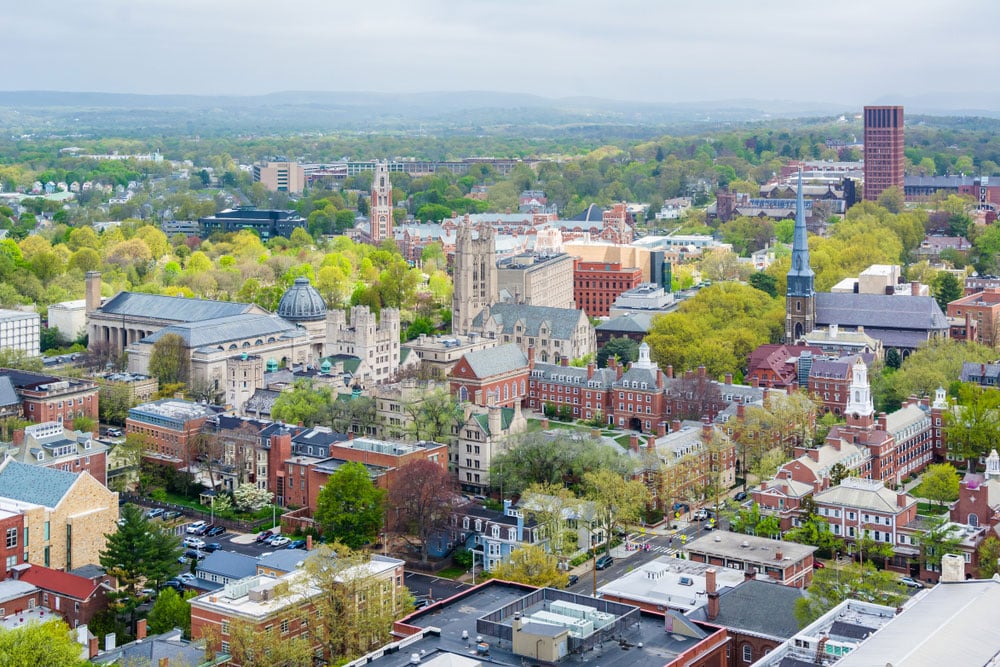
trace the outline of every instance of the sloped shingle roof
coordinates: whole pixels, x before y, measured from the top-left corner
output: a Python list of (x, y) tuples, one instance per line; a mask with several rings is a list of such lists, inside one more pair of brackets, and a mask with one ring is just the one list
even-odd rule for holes
[(77, 474), (52, 468), (25, 464), (9, 459), (0, 471), (0, 497), (40, 505), (51, 508), (56, 507), (78, 478)]
[(252, 304), (196, 299), (131, 292), (120, 292), (101, 307), (100, 311), (104, 314), (146, 317), (178, 322), (195, 322), (253, 312), (258, 309)]
[(842, 293), (816, 293), (816, 321), (818, 326), (838, 325), (852, 327), (863, 326), (866, 333), (876, 338), (880, 338), (873, 330), (947, 331), (948, 321), (933, 297)]
[[(538, 336), (542, 323), (547, 324), (552, 337), (558, 339), (570, 339), (579, 323), (582, 311), (578, 310), (519, 304), (499, 303), (493, 305), (488, 309), (489, 313), (501, 326), (504, 333), (513, 333), (515, 324), (519, 321), (523, 323), (525, 328), (524, 335), (531, 336)], [(482, 326), (485, 320), (486, 309), (477, 315), (474, 321), (474, 326)]]
[(528, 365), (527, 357), (516, 344), (511, 343), (492, 348), (473, 351), (465, 354), (463, 358), (477, 378), (482, 378), (512, 372), (522, 369), (526, 369)]

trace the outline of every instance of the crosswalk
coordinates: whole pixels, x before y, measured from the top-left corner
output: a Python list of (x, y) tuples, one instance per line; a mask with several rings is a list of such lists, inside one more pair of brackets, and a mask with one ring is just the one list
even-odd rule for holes
[(629, 545), (636, 548), (627, 548), (623, 545), (615, 549), (620, 552), (616, 557), (627, 557), (634, 554), (643, 553), (654, 553), (671, 556), (676, 555), (681, 550), (675, 547), (652, 544), (650, 542), (648, 550), (645, 548), (647, 543), (637, 542), (633, 542)]

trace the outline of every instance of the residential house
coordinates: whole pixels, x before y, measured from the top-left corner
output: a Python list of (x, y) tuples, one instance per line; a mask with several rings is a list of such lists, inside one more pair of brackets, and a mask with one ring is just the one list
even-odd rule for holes
[(95, 616), (103, 612), (108, 608), (109, 600), (107, 593), (116, 591), (114, 579), (101, 570), (92, 577), (87, 577), (34, 564), (25, 564), (15, 567), (11, 573), (13, 578), (36, 586), (42, 593), (40, 603), (62, 617), (71, 628), (89, 625)]
[(709, 591), (718, 594), (732, 590), (742, 585), (747, 577), (744, 571), (686, 560), (672, 556), (661, 556), (653, 560), (643, 563), (614, 580), (597, 588), (602, 599), (635, 606), (647, 611), (662, 612), (667, 609), (689, 614), (710, 604)]
[(22, 403), (22, 413), (25, 418), (35, 423), (54, 422), (66, 423), (67, 428), (73, 428), (73, 419), (79, 416), (85, 416), (97, 423), (99, 412), (98, 406), (99, 398), (98, 386), (92, 381), (74, 378), (63, 378), (31, 372), (12, 369), (0, 369), (0, 375), (8, 377)]
[(8, 458), (0, 463), (0, 509), (10, 512), (21, 512), (24, 517), (24, 537), (22, 544), (27, 554), (27, 562), (57, 569), (68, 570), (86, 564), (98, 564), (99, 554), (105, 547), (106, 535), (117, 530), (118, 510), (118, 494), (110, 491), (86, 472), (74, 473), (56, 469), (27, 465)]
[(474, 503), (469, 503), (456, 510), (452, 518), (452, 528), (457, 534), (456, 542), (471, 550), (477, 562), (481, 562), (485, 571), (490, 571), (499, 564), (506, 561), (512, 552), (524, 546), (541, 544), (543, 540), (539, 527), (534, 519), (525, 517), (523, 511), (513, 508), (510, 500), (504, 500), (504, 511), (498, 512)]
[(92, 433), (67, 430), (61, 422), (48, 422), (26, 426), (24, 429), (18, 429), (13, 432), (14, 440), (8, 445), (0, 445), (0, 451), (6, 456), (26, 464), (59, 469), (75, 473), (86, 471), (104, 486), (107, 482), (107, 446), (94, 438)]
[(197, 578), (211, 589), (218, 589), (228, 584), (257, 574), (258, 559), (256, 557), (230, 551), (218, 550), (207, 555), (204, 560), (198, 562), (194, 573)]
[(132, 642), (100, 652), (91, 658), (91, 662), (98, 665), (117, 665), (123, 667), (129, 667), (133, 665), (146, 665), (164, 667), (179, 665), (186, 667), (211, 667), (228, 664), (230, 659), (228, 654), (220, 652), (208, 659), (203, 646), (184, 639), (182, 630), (178, 628), (158, 635), (145, 636), (145, 619), (141, 619), (137, 625), (141, 626), (142, 632), (137, 633), (137, 639)]

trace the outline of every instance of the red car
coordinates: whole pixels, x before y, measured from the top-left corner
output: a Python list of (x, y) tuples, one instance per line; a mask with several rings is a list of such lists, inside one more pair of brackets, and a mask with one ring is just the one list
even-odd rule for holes
[(825, 565), (822, 561), (818, 560), (814, 560), (814, 569), (824, 569)]
[(255, 538), (255, 542), (259, 543), (263, 542), (268, 539), (274, 534), (272, 530), (267, 530), (262, 532)]

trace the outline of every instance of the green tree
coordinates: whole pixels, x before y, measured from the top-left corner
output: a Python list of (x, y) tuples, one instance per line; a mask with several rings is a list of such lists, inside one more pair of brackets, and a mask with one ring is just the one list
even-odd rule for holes
[(899, 369), (902, 363), (902, 359), (898, 349), (894, 347), (888, 349), (885, 354), (885, 367), (891, 369)]
[(314, 386), (310, 381), (300, 380), (295, 382), (292, 389), (281, 393), (276, 400), (272, 408), (272, 418), (292, 424), (301, 423), (308, 427), (319, 424), (329, 425), (332, 419), (332, 393), (328, 386)]
[(638, 359), (638, 350), (639, 346), (637, 342), (627, 337), (612, 337), (607, 343), (598, 350), (596, 357), (596, 362), (599, 368), (606, 368), (608, 360), (613, 357), (618, 359), (619, 364), (625, 365)]
[(549, 587), (562, 588), (568, 584), (568, 574), (564, 571), (559, 569), (559, 561), (556, 556), (535, 545), (528, 545), (515, 550), (510, 555), (508, 559), (495, 566), (491, 571), (492, 576), (500, 580), (511, 581), (541, 587)]
[(577, 549), (577, 542), (574, 531), (568, 529), (568, 517), (578, 514), (581, 503), (570, 490), (561, 485), (551, 484), (535, 484), (525, 489), (518, 504), (524, 511), (526, 515), (536, 521), (542, 534), (547, 538), (546, 543), (551, 552), (557, 555), (569, 555)]
[(609, 470), (619, 475), (627, 473), (631, 467), (627, 457), (603, 445), (599, 440), (588, 438), (575, 439), (561, 433), (554, 436), (543, 433), (531, 433), (512, 440), (507, 450), (495, 455), (491, 461), (490, 482), (492, 486), (502, 488), (505, 495), (516, 495), (532, 484), (553, 484), (564, 485), (576, 492), (580, 491), (585, 473), (589, 471)]
[(949, 451), (956, 457), (966, 459), (968, 472), (973, 472), (976, 460), (988, 454), (1000, 435), (1000, 421), (997, 416), (1000, 405), (1000, 391), (991, 388), (987, 389), (971, 383), (963, 383), (959, 389), (957, 405), (944, 413), (946, 439)]
[(893, 186), (885, 189), (880, 194), (877, 201), (878, 205), (884, 208), (891, 213), (898, 214), (903, 210), (904, 202), (904, 198), (903, 191), (897, 186)]
[(943, 312), (947, 312), (947, 307), (950, 302), (960, 298), (963, 294), (963, 289), (961, 284), (954, 274), (948, 271), (942, 271), (938, 273), (933, 282), (932, 288), (933, 294), (940, 307)]
[(139, 507), (130, 504), (122, 506), (120, 524), (117, 531), (106, 535), (106, 547), (98, 556), (102, 567), (117, 578), (128, 594), (134, 597), (137, 585), (142, 579), (158, 586), (181, 571), (181, 565), (176, 561), (181, 552), (180, 538), (167, 532), (163, 528), (148, 521)]
[(947, 515), (930, 518), (928, 526), (919, 537), (920, 557), (923, 562), (923, 569), (940, 572), (941, 568), (942, 557), (947, 554), (961, 553), (959, 546), (964, 538), (958, 526), (949, 522)]
[(753, 503), (750, 507), (737, 510), (730, 522), (730, 531), (758, 536), (775, 538), (781, 536), (780, 522), (777, 516), (762, 514), (757, 503)]
[(1000, 571), (1000, 540), (996, 536), (990, 535), (982, 541), (977, 549), (977, 557), (978, 565), (977, 576), (982, 579), (986, 579), (991, 577)]
[(6, 667), (40, 667), (46, 665), (58, 665), (62, 667), (84, 667), (91, 664), (81, 657), (81, 646), (75, 640), (67, 624), (61, 620), (52, 620), (42, 623), (30, 623), (23, 627), (14, 629), (0, 629), (0, 663)]
[(777, 281), (772, 275), (762, 272), (758, 272), (751, 275), (748, 282), (753, 287), (773, 297), (777, 297)]
[(363, 464), (355, 462), (348, 462), (341, 466), (332, 474), (318, 496), (315, 517), (323, 533), (353, 549), (375, 541), (383, 524), (386, 491), (376, 488)]
[(426, 389), (413, 399), (405, 403), (403, 407), (408, 417), (407, 434), (417, 441), (427, 441), (444, 443), (450, 439), (453, 427), (462, 419), (463, 412), (461, 405), (454, 399), (446, 385), (432, 389)]
[(616, 529), (639, 521), (650, 499), (649, 492), (643, 483), (628, 479), (613, 471), (605, 469), (585, 473), (583, 478), (585, 498), (594, 502), (596, 509), (595, 523), (603, 529), (607, 537), (606, 548), (610, 553), (611, 543), (610, 536), (615, 533)]
[(187, 384), (190, 379), (190, 359), (185, 341), (180, 335), (172, 333), (165, 333), (154, 343), (149, 362), (149, 371), (151, 375), (158, 378), (161, 384), (180, 383)]
[(172, 588), (167, 587), (160, 592), (148, 616), (148, 629), (151, 635), (167, 632), (176, 627), (183, 630), (185, 636), (189, 636), (191, 619), (189, 599), (198, 593), (191, 592), (183, 597)]
[[(229, 623), (228, 645), (233, 664), (250, 665), (257, 667), (284, 667), (313, 665), (313, 643), (309, 638), (302, 636), (290, 638), (283, 635), (273, 628), (268, 632), (260, 632), (255, 625), (247, 621), (237, 619)], [(208, 637), (210, 646), (219, 646), (219, 640), (213, 637)]]
[(958, 500), (960, 480), (956, 469), (949, 462), (941, 464), (931, 464), (922, 475), (920, 490), (921, 496), (941, 504)]
[(827, 568), (814, 571), (812, 583), (807, 590), (806, 595), (796, 601), (794, 613), (800, 627), (804, 627), (818, 618), (845, 600), (854, 599), (873, 602), (891, 607), (898, 607), (907, 599), (906, 591), (894, 574), (878, 570), (872, 565), (850, 564), (841, 568)]

